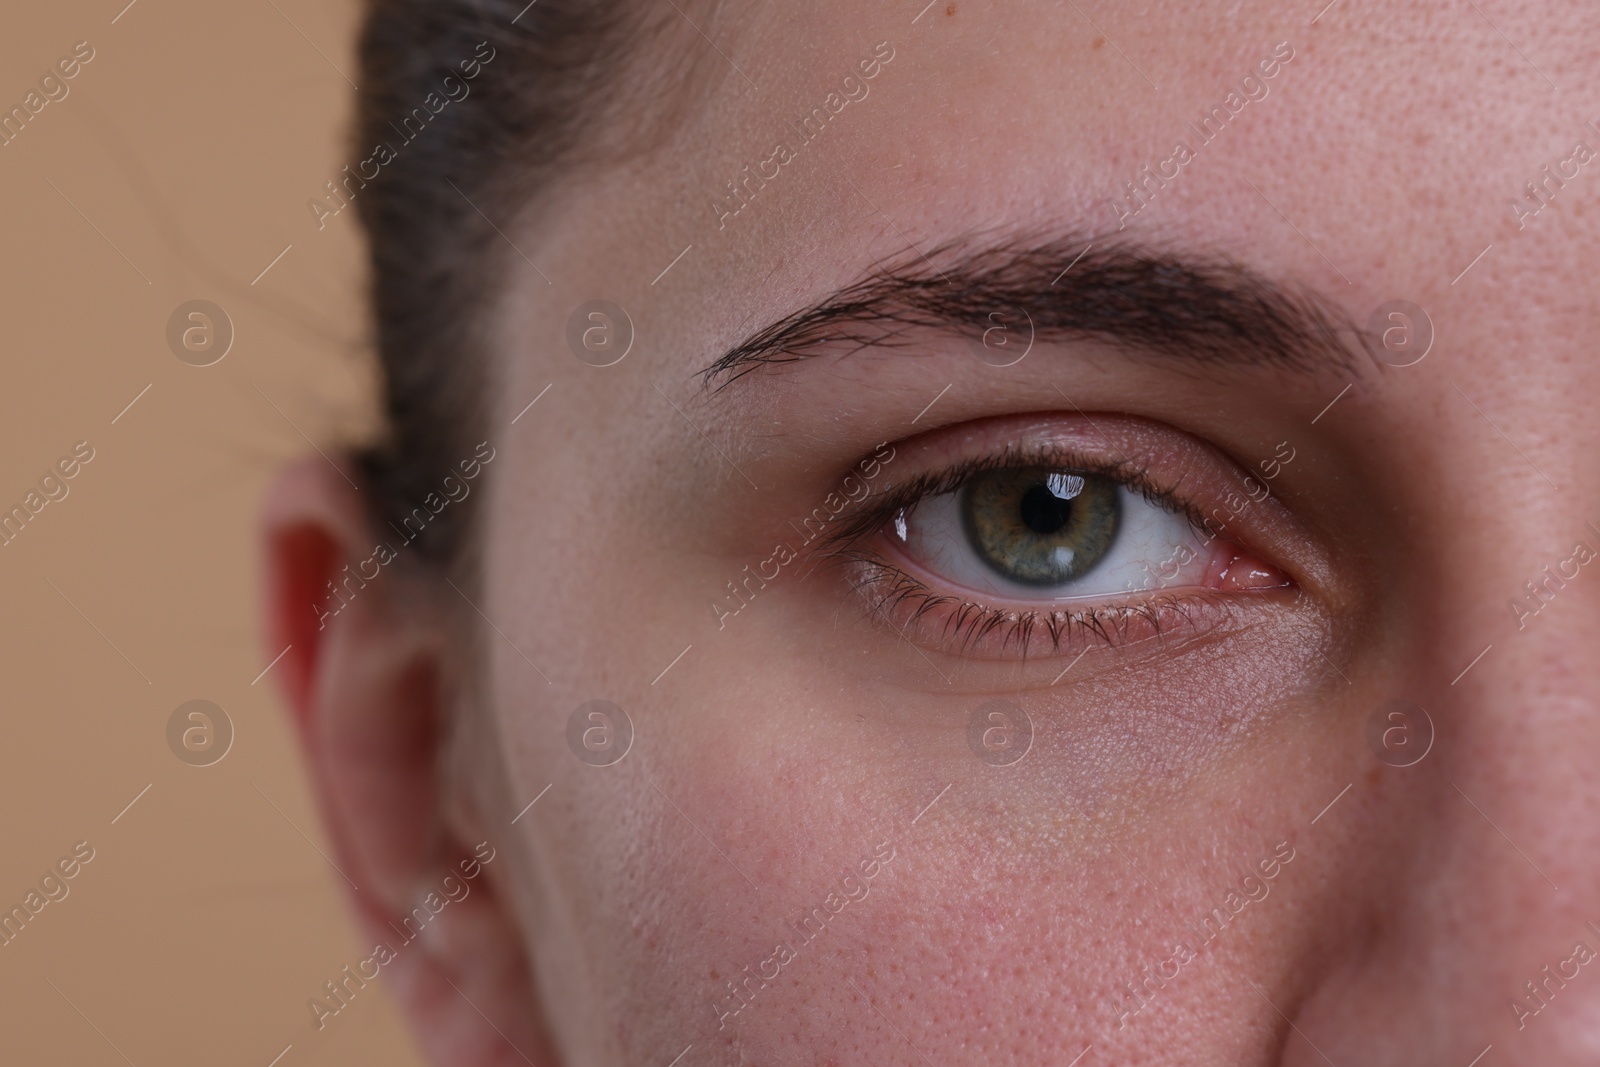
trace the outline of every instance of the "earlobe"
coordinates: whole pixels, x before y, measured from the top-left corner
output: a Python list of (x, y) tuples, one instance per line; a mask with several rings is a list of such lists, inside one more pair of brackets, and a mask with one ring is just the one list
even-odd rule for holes
[[(434, 615), (426, 597), (399, 595), (396, 568), (386, 568), (372, 580), (346, 591), (335, 612), (332, 583), (370, 553), (374, 540), (363, 499), (348, 479), (357, 475), (314, 457), (286, 469), (269, 492), (261, 515), (269, 657), (283, 655), (273, 674), (286, 693), (339, 875), (354, 904), (371, 954), (430, 1058), (441, 1064), (481, 1065), (523, 1061), (554, 1065), (540, 1019), (523, 945), (507, 900), (496, 888), (511, 885), (494, 869), (497, 841), (461, 840), (472, 821), (459, 816), (463, 798), (446, 798), (441, 775), (445, 680), (451, 672), (447, 621)], [(445, 900), (440, 886), (472, 854), (484, 868), (460, 900)]]

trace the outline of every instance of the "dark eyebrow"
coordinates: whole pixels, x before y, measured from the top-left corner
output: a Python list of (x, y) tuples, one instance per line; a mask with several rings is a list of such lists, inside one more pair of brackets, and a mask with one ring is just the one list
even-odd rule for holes
[(980, 246), (966, 239), (879, 265), (858, 281), (755, 332), (703, 370), (703, 380), (720, 388), (762, 366), (802, 361), (828, 351), (910, 346), (909, 334), (918, 329), (959, 330), (974, 338), (998, 321), (1013, 329), (1024, 329), (1031, 318), (1037, 341), (1102, 340), (1134, 354), (1147, 353), (1197, 366), (1264, 366), (1299, 374), (1360, 376), (1350, 339), (1371, 351), (1371, 339), (1329, 300), (1310, 290), (1274, 281), (1221, 255), (1186, 255), (1112, 238), (1067, 237), (1036, 243), (1013, 241)]

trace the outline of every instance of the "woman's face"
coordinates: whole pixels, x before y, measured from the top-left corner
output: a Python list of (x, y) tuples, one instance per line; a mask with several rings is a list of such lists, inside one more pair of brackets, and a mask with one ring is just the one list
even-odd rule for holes
[(561, 190), (508, 238), (481, 547), (485, 741), (471, 803), (505, 860), (486, 867), (531, 965), (537, 1010), (568, 1064), (1460, 1064), (1593, 1062), (1600, 1050), (1600, 751), (1600, 469), (1594, 431), (1599, 98), (1587, 97), (1600, 40), (1580, 4), (1284, 4), (919, 3), (725, 6), (679, 28), (689, 99), (658, 144)]

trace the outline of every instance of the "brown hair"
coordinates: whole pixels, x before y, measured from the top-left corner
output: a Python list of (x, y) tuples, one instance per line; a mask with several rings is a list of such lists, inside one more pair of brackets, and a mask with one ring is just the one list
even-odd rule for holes
[[(486, 324), (504, 272), (497, 268), (511, 250), (503, 236), (557, 172), (595, 161), (619, 139), (591, 132), (615, 126), (625, 82), (613, 70), (631, 35), (662, 29), (658, 18), (631, 12), (632, 4), (587, 0), (370, 0), (359, 48), (361, 71), (354, 139), (357, 158), (381, 167), (354, 195), (369, 242), (371, 299), (383, 390), (384, 434), (358, 457), (377, 528), (396, 528), (483, 441), (489, 383)], [(471, 569), (471, 505), (445, 508), (414, 543), (422, 560), (432, 565)], [(464, 99), (438, 102), (465, 82), (470, 87)], [(377, 144), (390, 147), (389, 157), (372, 155)]]

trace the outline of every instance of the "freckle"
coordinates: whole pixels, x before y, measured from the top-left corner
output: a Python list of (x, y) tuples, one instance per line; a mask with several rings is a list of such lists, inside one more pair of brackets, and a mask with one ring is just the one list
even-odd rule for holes
[(1095, 50), (1098, 50), (1102, 48), (1106, 42), (1106, 39), (1102, 37), (1096, 37), (1092, 43), (1091, 47)]
[(954, 15), (956, 10), (956, 6), (953, 2), (946, 6), (945, 13), (948, 18)]

